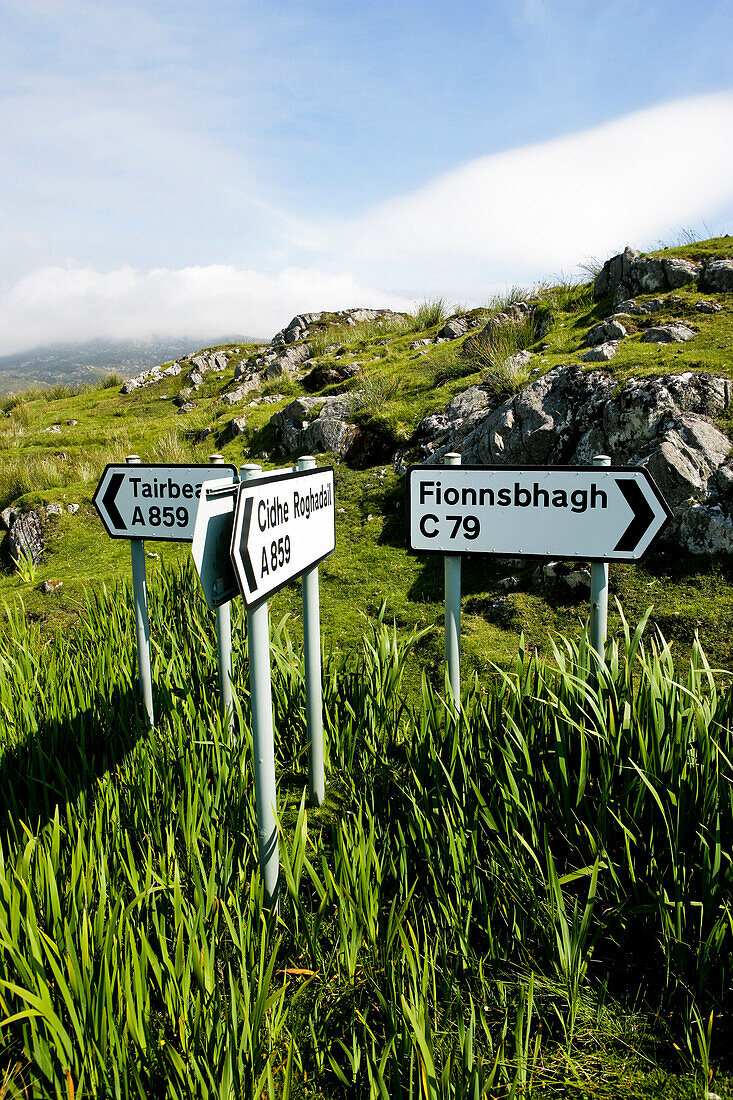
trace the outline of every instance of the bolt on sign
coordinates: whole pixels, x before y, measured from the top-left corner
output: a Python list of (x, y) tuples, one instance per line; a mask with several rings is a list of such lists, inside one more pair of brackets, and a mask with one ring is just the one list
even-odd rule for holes
[(639, 561), (672, 516), (668, 506), (645, 467), (540, 467), (414, 466), (408, 470), (408, 525), (411, 550), (454, 553), (466, 552), (611, 561)]
[(240, 486), (231, 547), (231, 556), (245, 604), (249, 608), (266, 599), (290, 580), (322, 561), (335, 551), (335, 507), (333, 466), (243, 481)]
[(105, 469), (93, 497), (93, 503), (109, 535), (114, 538), (166, 541), (192, 541), (196, 516), (202, 486), (206, 481), (221, 479), (227, 469), (236, 476), (236, 466), (132, 464), (108, 464)]

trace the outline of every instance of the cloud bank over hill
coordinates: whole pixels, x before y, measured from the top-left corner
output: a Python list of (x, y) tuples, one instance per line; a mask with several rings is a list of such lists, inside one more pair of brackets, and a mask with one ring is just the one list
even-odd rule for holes
[(433, 179), (420, 188), (380, 203), (351, 218), (309, 221), (302, 215), (268, 220), (264, 198), (262, 224), (271, 233), (266, 246), (253, 247), (251, 266), (208, 264), (140, 270), (128, 265), (101, 272), (92, 264), (53, 265), (30, 272), (0, 295), (0, 355), (42, 344), (98, 338), (129, 339), (155, 334), (242, 332), (269, 336), (298, 312), (360, 305), (404, 309), (427, 295), (478, 305), (503, 283), (527, 284), (562, 271), (571, 272), (588, 255), (604, 258), (628, 244), (652, 249), (688, 226), (708, 236), (732, 229), (733, 92), (690, 97), (642, 110), (582, 132), (478, 158)]
[(573, 268), (588, 254), (605, 257), (629, 244), (651, 247), (690, 224), (697, 229), (703, 220), (733, 210), (733, 92), (688, 98), (646, 109), (580, 133), (476, 159), (435, 179), (414, 192), (384, 202), (334, 231), (332, 248), (337, 240), (358, 271), (373, 275), (385, 258), (393, 279), (396, 270), (411, 283), (420, 271), (432, 286), (450, 284), (458, 294), (469, 294), (485, 280), (521, 281)]
[(5, 355), (41, 344), (85, 341), (101, 337), (123, 340), (150, 334), (164, 335), (240, 332), (268, 339), (297, 312), (338, 309), (365, 304), (406, 308), (409, 304), (356, 281), (352, 275), (291, 267), (273, 275), (222, 265), (194, 266), (176, 270), (162, 268), (143, 273), (126, 266), (106, 273), (72, 266), (43, 268), (19, 281), (0, 302), (0, 348)]

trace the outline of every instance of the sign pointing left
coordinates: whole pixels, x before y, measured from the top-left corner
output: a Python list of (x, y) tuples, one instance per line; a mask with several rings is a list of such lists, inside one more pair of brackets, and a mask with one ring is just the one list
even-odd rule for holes
[(114, 538), (155, 540), (160, 541), (192, 541), (199, 498), (203, 482), (222, 478), (228, 469), (236, 476), (236, 466), (215, 465), (171, 465), (111, 464), (106, 467), (93, 497), (93, 503), (109, 535)]
[(116, 496), (124, 480), (124, 474), (120, 473), (115, 473), (110, 478), (109, 483), (102, 500), (103, 505), (112, 521), (117, 531), (125, 530), (126, 526), (124, 521), (116, 505)]

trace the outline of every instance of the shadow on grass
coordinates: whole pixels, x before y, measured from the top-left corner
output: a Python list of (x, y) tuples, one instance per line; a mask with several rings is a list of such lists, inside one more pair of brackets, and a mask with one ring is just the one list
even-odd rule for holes
[(137, 695), (129, 688), (116, 687), (102, 703), (60, 721), (42, 722), (37, 732), (23, 742), (7, 745), (0, 756), (0, 843), (17, 830), (19, 821), (44, 823), (52, 819), (57, 805), (62, 808), (93, 787), (103, 775), (115, 769), (148, 731)]

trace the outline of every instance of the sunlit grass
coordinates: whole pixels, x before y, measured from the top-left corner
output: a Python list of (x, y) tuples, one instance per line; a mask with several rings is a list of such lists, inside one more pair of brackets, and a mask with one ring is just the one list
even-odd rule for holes
[(234, 614), (237, 740), (232, 745), (218, 718), (213, 624), (190, 569), (159, 573), (150, 597), (157, 730), (140, 725), (129, 588), (100, 592), (85, 605), (77, 631), (49, 642), (20, 611), (0, 639), (0, 712), (3, 722), (0, 900), (0, 1045), (9, 1096), (290, 1096), (308, 1084), (314, 1095), (481, 1097), (555, 1088), (569, 1074), (582, 1076), (585, 1096), (637, 1095), (660, 1082), (649, 1056), (657, 1042), (688, 1052), (673, 1066), (681, 1096), (715, 1084), (731, 977), (732, 707), (730, 690), (696, 647), (687, 671), (677, 670), (666, 642), (627, 628), (600, 665), (585, 643), (560, 642), (547, 662), (523, 651), (504, 675), (465, 687), (459, 722), (427, 679), (418, 702), (407, 703), (402, 680), (421, 634), (402, 634), (379, 614), (352, 653), (325, 657), (324, 702), (329, 773), (326, 803), (314, 812), (302, 802), (307, 754), (303, 657), (285, 622), (272, 625), (272, 658), (283, 899), (278, 919), (264, 922), (257, 856), (244, 615)]

